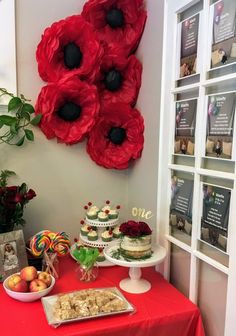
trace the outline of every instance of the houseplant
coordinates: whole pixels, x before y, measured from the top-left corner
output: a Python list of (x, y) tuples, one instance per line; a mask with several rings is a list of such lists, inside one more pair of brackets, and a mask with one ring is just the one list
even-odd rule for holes
[[(0, 99), (5, 96), (9, 98), (7, 106), (7, 114), (0, 114), (0, 144), (22, 146), (25, 140), (34, 141), (34, 132), (29, 128), (31, 125), (35, 126), (40, 122), (41, 114), (34, 116), (34, 107), (30, 104), (30, 100), (26, 99), (21, 93), (19, 97), (9, 92), (4, 88), (0, 88)], [(23, 183), (19, 185), (8, 186), (8, 178), (16, 174), (12, 171), (8, 170), (2, 170), (0, 174), (0, 233), (9, 232), (13, 230), (15, 226), (24, 225), (25, 221), (23, 218), (23, 213), (25, 205), (33, 198), (37, 195), (32, 189), (28, 189), (27, 185)]]
[(19, 97), (9, 92), (4, 88), (0, 88), (0, 98), (6, 96), (10, 98), (7, 106), (8, 114), (0, 115), (0, 144), (5, 143), (11, 145), (22, 146), (25, 140), (34, 141), (34, 135), (33, 131), (29, 128), (31, 125), (35, 126), (40, 122), (41, 118), (41, 114), (34, 115), (34, 108), (29, 102), (30, 100), (26, 99), (21, 93)]

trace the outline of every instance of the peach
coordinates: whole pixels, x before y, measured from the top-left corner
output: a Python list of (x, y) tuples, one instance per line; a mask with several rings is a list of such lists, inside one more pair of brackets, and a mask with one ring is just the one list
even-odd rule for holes
[(36, 292), (46, 289), (47, 287), (46, 283), (39, 279), (35, 279), (31, 281), (29, 287), (30, 292)]
[(18, 274), (15, 274), (11, 276), (11, 277), (8, 281), (8, 286), (10, 290), (17, 292), (28, 292), (28, 285), (26, 281), (22, 279), (21, 278)]
[(52, 280), (52, 279), (50, 274), (46, 272), (40, 272), (38, 275), (38, 279), (44, 281), (48, 288), (51, 284)]
[(23, 268), (20, 273), (20, 275), (21, 279), (22, 279), (26, 281), (31, 281), (37, 278), (37, 269), (33, 266), (26, 266), (28, 267)]

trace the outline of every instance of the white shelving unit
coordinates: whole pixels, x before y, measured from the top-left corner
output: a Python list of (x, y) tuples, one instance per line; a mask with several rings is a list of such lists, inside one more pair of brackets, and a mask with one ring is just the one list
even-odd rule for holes
[[(224, 336), (236, 336), (235, 316), (236, 306), (235, 300), (236, 294), (236, 226), (234, 221), (236, 217), (235, 196), (236, 189), (235, 146), (233, 146), (232, 160), (216, 159), (205, 156), (207, 101), (208, 95), (226, 93), (230, 91), (236, 92), (236, 64), (231, 65), (232, 73), (224, 73), (224, 66), (218, 71), (219, 75), (212, 78), (212, 72), (217, 71), (209, 69), (211, 52), (212, 24), (212, 12), (211, 7), (218, 1), (210, 0), (177, 0), (167, 0), (165, 11), (164, 42), (162, 89), (160, 140), (159, 154), (160, 158), (159, 171), (159, 193), (158, 212), (161, 236), (165, 237), (162, 242), (168, 250), (168, 257), (165, 262), (164, 273), (168, 280), (170, 276), (171, 246), (176, 246), (187, 253), (190, 257), (189, 297), (193, 302), (198, 303), (198, 297), (199, 293), (198, 286), (200, 278), (199, 263), (203, 262), (226, 275), (228, 279), (227, 291), (225, 327)], [(199, 232), (201, 223), (202, 183), (212, 183), (231, 190), (231, 197), (228, 230), (228, 249), (226, 254), (216, 249), (205, 246), (199, 239)], [(171, 177), (173, 172), (180, 176), (187, 176), (193, 180), (194, 187), (193, 192), (192, 223), (192, 230), (190, 244), (173, 234), (170, 229), (169, 220), (171, 196)], [(198, 62), (199, 75), (195, 82), (186, 78), (178, 79), (177, 72), (179, 55), (179, 23), (200, 12), (201, 17), (199, 29)], [(175, 105), (177, 101), (193, 99), (198, 98), (195, 132), (195, 147), (194, 156), (177, 155), (173, 153), (175, 125)], [(234, 128), (233, 141), (235, 144), (236, 134), (234, 119)], [(181, 86), (185, 81), (189, 84)]]

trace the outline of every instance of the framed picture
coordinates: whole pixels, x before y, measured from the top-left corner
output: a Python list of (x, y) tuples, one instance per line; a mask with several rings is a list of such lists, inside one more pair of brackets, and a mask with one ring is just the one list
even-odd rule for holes
[(234, 144), (233, 138), (235, 118), (236, 102), (236, 92), (228, 92), (230, 93), (214, 94), (208, 96), (207, 107), (207, 125), (206, 132), (205, 155), (207, 156), (222, 159), (235, 159), (233, 154), (234, 152), (233, 146)]
[(228, 231), (229, 213), (230, 209), (231, 189), (221, 187), (214, 185), (202, 183), (202, 188), (202, 211), (201, 222), (200, 239), (206, 243), (222, 251), (227, 253)]
[(198, 42), (199, 29), (200, 15), (199, 13), (179, 23), (180, 47), (180, 59), (179, 72), (178, 77), (181, 78), (193, 75), (197, 73), (197, 66), (198, 68), (197, 59), (198, 48), (199, 40)]
[(5, 233), (0, 234), (0, 281), (3, 281), (7, 277), (12, 274), (17, 272), (24, 267), (28, 265), (26, 252), (24, 238), (22, 229), (21, 230), (13, 231)]
[(196, 117), (197, 103), (197, 99), (190, 99), (188, 100), (176, 101), (175, 116), (175, 134), (174, 153), (177, 154), (189, 155), (194, 156), (195, 138), (195, 131)]
[(212, 32), (211, 57), (211, 69), (228, 65), (236, 62), (236, 5), (235, 1), (229, 0), (219, 0), (211, 6), (210, 12), (210, 16), (212, 19), (212, 23), (213, 27)]

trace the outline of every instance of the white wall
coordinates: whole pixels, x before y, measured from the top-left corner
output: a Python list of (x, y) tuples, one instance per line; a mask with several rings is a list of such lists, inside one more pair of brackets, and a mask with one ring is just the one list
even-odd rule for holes
[(158, 162), (159, 130), (159, 126), (161, 87), (162, 63), (163, 24), (164, 12), (164, 0), (150, 0), (146, 2), (147, 4), (148, 18), (146, 26), (137, 54), (143, 65), (143, 70), (142, 85), (137, 103), (137, 107), (143, 114), (145, 121), (145, 146), (143, 152), (142, 159), (136, 164), (134, 168), (130, 168), (128, 183), (128, 200), (129, 208), (135, 206), (144, 208), (153, 212), (153, 217), (148, 221), (157, 232), (159, 231), (159, 223), (157, 223), (157, 196)]
[[(95, 164), (86, 153), (85, 142), (70, 147), (62, 144), (57, 144), (55, 140), (48, 141), (39, 129), (35, 129), (36, 141), (32, 144), (28, 144), (21, 148), (1, 147), (0, 164), (0, 169), (11, 169), (16, 171), (19, 177), (17, 182), (24, 181), (38, 193), (37, 197), (28, 204), (25, 213), (27, 224), (24, 229), (26, 237), (44, 228), (49, 228), (53, 230), (65, 230), (73, 237), (78, 236), (79, 222), (84, 213), (83, 206), (86, 202), (90, 201), (101, 204), (103, 200), (109, 199), (115, 203), (123, 206), (121, 213), (125, 219), (130, 215), (132, 206), (144, 207), (153, 211), (154, 216), (150, 222), (154, 229), (156, 222), (156, 199), (158, 130), (160, 95), (162, 26), (162, 21), (156, 17), (162, 18), (162, 5), (163, 1), (147, 0), (148, 18), (146, 27), (138, 53), (138, 56), (143, 64), (143, 81), (137, 106), (145, 117), (145, 145), (142, 157), (133, 167), (125, 171), (107, 170)], [(18, 91), (34, 102), (43, 84), (38, 74), (35, 53), (37, 45), (45, 28), (60, 19), (73, 14), (80, 13), (85, 0), (43, 0), (39, 1), (25, 0), (16, 0), (17, 61)]]
[[(1, 146), (0, 169), (11, 169), (17, 172), (19, 178), (15, 181), (19, 183), (24, 181), (37, 192), (37, 197), (28, 204), (25, 213), (26, 225), (24, 231), (26, 237), (44, 228), (49, 228), (53, 230), (66, 230), (72, 238), (78, 236), (80, 221), (84, 214), (83, 205), (90, 201), (99, 204), (108, 199), (124, 207), (127, 203), (127, 171), (107, 170), (96, 165), (90, 158), (86, 152), (86, 142), (69, 147), (63, 144), (57, 144), (54, 140), (48, 141), (40, 130), (36, 128), (35, 133), (36, 139), (34, 143), (30, 143), (21, 148)], [(32, 1), (28, 0), (21, 0), (16, 2), (17, 60), (18, 92), (22, 93), (34, 103), (43, 83), (38, 75), (35, 57), (36, 47), (45, 28), (54, 22), (69, 15), (80, 13), (84, 1), (72, 0), (61, 1), (53, 0)], [(121, 213), (125, 218), (125, 208)]]

